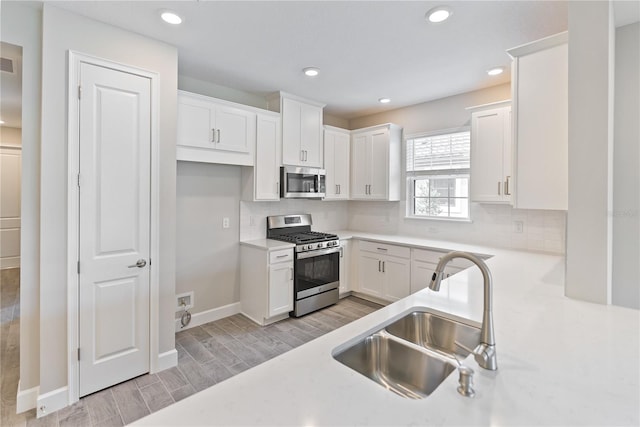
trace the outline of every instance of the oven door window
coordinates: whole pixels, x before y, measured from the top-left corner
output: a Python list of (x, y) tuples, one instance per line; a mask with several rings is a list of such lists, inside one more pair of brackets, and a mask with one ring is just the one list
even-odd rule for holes
[(319, 286), (339, 281), (339, 252), (296, 260), (295, 269), (295, 289), (296, 293)]

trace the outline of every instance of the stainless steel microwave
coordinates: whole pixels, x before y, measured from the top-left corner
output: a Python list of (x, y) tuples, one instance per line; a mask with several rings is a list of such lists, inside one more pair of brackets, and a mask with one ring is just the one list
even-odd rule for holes
[(280, 172), (280, 183), (281, 181), (280, 194), (280, 198), (297, 198), (320, 199), (325, 197), (326, 185), (326, 173), (325, 169), (289, 166), (282, 166)]

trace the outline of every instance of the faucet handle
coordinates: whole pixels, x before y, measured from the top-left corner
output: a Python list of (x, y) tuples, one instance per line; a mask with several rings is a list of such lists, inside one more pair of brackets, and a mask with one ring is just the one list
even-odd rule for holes
[(497, 370), (497, 359), (496, 354), (495, 345), (489, 345), (485, 343), (481, 343), (473, 350), (474, 357), (479, 366), (485, 369), (490, 370)]
[(474, 372), (471, 368), (462, 365), (458, 367), (459, 373), (459, 386), (457, 390), (460, 394), (466, 397), (475, 397), (475, 391), (473, 388), (473, 376)]

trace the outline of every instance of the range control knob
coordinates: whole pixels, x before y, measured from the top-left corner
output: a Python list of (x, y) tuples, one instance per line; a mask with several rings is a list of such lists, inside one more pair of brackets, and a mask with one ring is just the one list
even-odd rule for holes
[(322, 243), (318, 243), (317, 246), (317, 248), (321, 248), (325, 245)]
[(312, 245), (307, 245), (306, 248), (307, 250), (311, 250), (312, 249)]

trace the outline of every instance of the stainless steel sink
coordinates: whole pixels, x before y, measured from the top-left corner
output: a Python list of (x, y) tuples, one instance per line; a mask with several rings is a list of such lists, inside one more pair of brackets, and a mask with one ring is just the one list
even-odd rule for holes
[(454, 356), (461, 360), (467, 357), (480, 342), (481, 335), (480, 328), (475, 327), (424, 311), (415, 311), (385, 327), (386, 331), (393, 335), (416, 344), (450, 356)]
[(352, 346), (334, 356), (335, 359), (381, 385), (389, 390), (407, 398), (418, 399), (426, 397), (434, 391), (437, 387), (450, 373), (456, 369), (454, 365), (409, 345), (383, 331), (380, 331), (369, 336)]
[(419, 399), (430, 395), (458, 365), (457, 361), (465, 358), (480, 342), (480, 329), (476, 327), (423, 311), (414, 311), (396, 321), (385, 326), (345, 349), (335, 352), (333, 357), (340, 362), (393, 392), (406, 398)]

